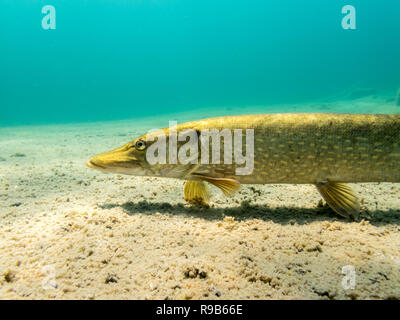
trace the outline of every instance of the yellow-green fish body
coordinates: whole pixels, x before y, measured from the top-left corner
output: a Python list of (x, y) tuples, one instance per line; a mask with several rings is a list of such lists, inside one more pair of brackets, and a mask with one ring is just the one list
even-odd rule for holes
[[(400, 115), (346, 114), (321, 114), (305, 113), (289, 114), (265, 114), (221, 117), (201, 120), (181, 124), (173, 129), (169, 128), (161, 129), (167, 138), (166, 142), (169, 146), (171, 129), (179, 133), (194, 129), (199, 134), (207, 129), (232, 132), (241, 128), (245, 137), (247, 129), (255, 133), (252, 140), (254, 150), (253, 167), (249, 174), (237, 174), (237, 169), (244, 166), (234, 162), (228, 164), (224, 163), (225, 140), (221, 139), (220, 148), (221, 163), (204, 164), (201, 160), (201, 147), (198, 153), (193, 155), (198, 163), (180, 164), (149, 164), (144, 153), (154, 143), (147, 134), (138, 138), (122, 147), (94, 157), (87, 162), (88, 166), (100, 170), (127, 174), (169, 177), (187, 180), (185, 187), (185, 197), (188, 201), (208, 203), (209, 193), (204, 182), (210, 183), (218, 187), (228, 195), (239, 189), (240, 184), (260, 184), (277, 183), (300, 184), (315, 184), (327, 203), (338, 213), (344, 216), (356, 216), (359, 210), (359, 204), (357, 198), (350, 188), (344, 182), (400, 182)], [(242, 138), (242, 153), (246, 153), (246, 137)], [(186, 141), (179, 141), (177, 147), (181, 147)], [(209, 146), (211, 151), (212, 146), (210, 138)], [(149, 135), (154, 137), (158, 132)]]
[(254, 129), (254, 172), (249, 175), (234, 175), (235, 166), (219, 164), (215, 165), (201, 165), (195, 172), (218, 177), (228, 177), (237, 179), (240, 183), (249, 184), (283, 183), (294, 184), (308, 184), (326, 180), (345, 182), (400, 182), (400, 115), (342, 114), (264, 114), (260, 115), (233, 116), (208, 119), (183, 124), (177, 129), (192, 128), (200, 130), (208, 128), (224, 129), (249, 128)]

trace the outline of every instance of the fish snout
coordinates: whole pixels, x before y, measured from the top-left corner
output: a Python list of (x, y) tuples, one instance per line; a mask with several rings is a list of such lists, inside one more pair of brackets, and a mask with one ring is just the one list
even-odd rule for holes
[(114, 150), (116, 151), (112, 151), (96, 155), (90, 158), (86, 163), (87, 167), (105, 172), (113, 172), (117, 173), (122, 170), (123, 172), (127, 168), (134, 168), (138, 167), (139, 161), (135, 157), (124, 152), (118, 150)]
[(96, 156), (91, 158), (86, 162), (86, 166), (93, 169), (104, 169), (105, 167), (101, 165), (101, 162)]

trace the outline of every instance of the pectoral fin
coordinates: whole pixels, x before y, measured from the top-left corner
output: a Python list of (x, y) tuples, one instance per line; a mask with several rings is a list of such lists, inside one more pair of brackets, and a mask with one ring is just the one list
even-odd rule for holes
[(216, 178), (195, 174), (194, 175), (194, 176), (215, 186), (222, 190), (225, 196), (231, 196), (237, 191), (240, 189), (240, 184), (237, 180), (229, 178)]
[(351, 216), (354, 220), (358, 217), (360, 206), (358, 199), (354, 191), (344, 183), (334, 182), (328, 181), (326, 182), (321, 182), (316, 184), (317, 189), (323, 198), (327, 203), (335, 212), (344, 217), (348, 218)]
[(208, 205), (210, 198), (210, 194), (207, 186), (205, 182), (201, 181), (199, 181), (187, 180), (184, 187), (184, 196), (185, 200), (191, 203), (203, 205)]

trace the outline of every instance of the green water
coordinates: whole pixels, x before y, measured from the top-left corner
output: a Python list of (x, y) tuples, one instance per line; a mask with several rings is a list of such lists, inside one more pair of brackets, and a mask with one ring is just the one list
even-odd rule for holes
[[(200, 114), (224, 115), (229, 113), (284, 112), (298, 110), (290, 105), (306, 105), (300, 111), (324, 111), (326, 102), (330, 104), (329, 112), (396, 112), (399, 108), (364, 108), (359, 99), (376, 100), (376, 107), (384, 103), (395, 105), (395, 94), (400, 85), (400, 2), (393, 0), (354, 0), (350, 1), (292, 0), (218, 0), (163, 0), (101, 1), (55, 0), (47, 1), (0, 0), (0, 126), (27, 124), (83, 122), (165, 116), (182, 112)], [(342, 6), (352, 4), (356, 10), (356, 30), (343, 30), (342, 25)], [(56, 29), (42, 29), (42, 7), (50, 4), (56, 9)]]

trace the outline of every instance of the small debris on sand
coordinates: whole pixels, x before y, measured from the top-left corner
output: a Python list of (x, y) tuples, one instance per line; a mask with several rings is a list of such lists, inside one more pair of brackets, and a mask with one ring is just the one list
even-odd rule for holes
[(12, 157), (26, 157), (26, 155), (22, 153), (15, 153), (10, 156)]
[(117, 283), (118, 281), (118, 277), (114, 274), (109, 274), (106, 279), (105, 282), (106, 284), (111, 283)]
[(18, 203), (13, 203), (9, 206), (12, 207), (18, 207), (22, 205), (22, 203), (20, 202), (16, 202)]

